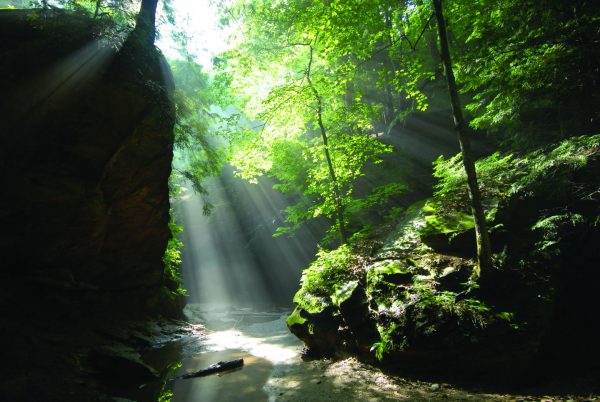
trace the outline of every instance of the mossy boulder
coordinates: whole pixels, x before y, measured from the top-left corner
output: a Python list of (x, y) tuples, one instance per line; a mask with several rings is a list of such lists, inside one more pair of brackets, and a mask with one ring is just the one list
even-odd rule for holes
[(287, 324), (291, 332), (305, 343), (305, 355), (311, 357), (328, 357), (336, 355), (344, 346), (342, 339), (341, 329), (343, 321), (338, 310), (333, 306), (329, 306), (316, 313), (310, 313), (302, 309), (297, 307), (288, 319)]
[(442, 205), (432, 200), (428, 200), (423, 208), (423, 212), (425, 219), (425, 224), (419, 232), (420, 237), (422, 242), (433, 249), (440, 252), (465, 256), (470, 256), (475, 255), (476, 250), (475, 245), (475, 240), (474, 221), (472, 215), (461, 211), (442, 211)]
[(354, 340), (354, 346), (360, 355), (367, 355), (372, 344), (379, 338), (376, 326), (375, 314), (370, 309), (370, 301), (364, 286), (357, 284), (346, 298), (339, 305), (339, 309), (341, 317), (351, 333)]

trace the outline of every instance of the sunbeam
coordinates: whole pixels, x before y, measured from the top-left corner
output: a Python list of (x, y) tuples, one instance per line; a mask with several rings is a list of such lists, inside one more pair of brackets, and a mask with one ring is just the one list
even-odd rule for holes
[(21, 116), (13, 116), (18, 119), (27, 120), (26, 116), (32, 113), (38, 114), (49, 113), (59, 104), (60, 100), (69, 96), (74, 92), (82, 89), (102, 72), (114, 57), (115, 51), (98, 40), (93, 40), (65, 56), (59, 61), (50, 66), (44, 66), (46, 71), (41, 74), (32, 82), (20, 92), (19, 102), (23, 104)]
[(220, 176), (208, 180), (207, 189), (215, 208), (210, 216), (203, 215), (202, 200), (188, 188), (176, 202), (175, 208), (184, 230), (183, 240), (185, 245), (182, 254), (184, 283), (192, 302), (212, 303), (231, 307), (238, 306), (270, 307), (278, 305), (289, 305), (299, 281), (301, 270), (313, 257), (318, 237), (307, 227), (293, 237), (281, 236), (276, 238), (272, 236), (281, 220), (281, 214), (288, 202), (282, 194), (272, 189), (272, 182), (264, 178), (255, 185), (233, 177), (231, 169), (226, 169)]

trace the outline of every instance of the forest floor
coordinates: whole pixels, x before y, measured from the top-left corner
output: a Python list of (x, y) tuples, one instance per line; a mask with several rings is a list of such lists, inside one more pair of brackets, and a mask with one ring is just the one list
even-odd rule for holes
[[(242, 369), (220, 375), (188, 380), (176, 380), (172, 382), (172, 402), (197, 400), (212, 401), (362, 401), (520, 401), (600, 401), (599, 395), (574, 395), (546, 393), (541, 389), (534, 389), (523, 394), (488, 392), (474, 388), (461, 388), (448, 384), (414, 380), (388, 375), (378, 369), (354, 359), (302, 361), (301, 356), (302, 342), (292, 335), (286, 326), (287, 313), (274, 311), (266, 313), (248, 310), (208, 310), (206, 306), (191, 304), (185, 310), (191, 325), (195, 329), (183, 344), (183, 363), (175, 375), (201, 369), (219, 361), (243, 357), (246, 363)], [(197, 331), (199, 325), (205, 325), (211, 330)]]

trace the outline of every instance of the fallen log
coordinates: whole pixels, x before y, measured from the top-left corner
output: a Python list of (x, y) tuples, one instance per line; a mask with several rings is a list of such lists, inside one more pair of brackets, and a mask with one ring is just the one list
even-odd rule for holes
[(192, 373), (184, 374), (178, 378), (185, 379), (194, 378), (198, 377), (202, 377), (213, 374), (237, 368), (241, 367), (245, 364), (243, 359), (237, 359), (235, 360), (225, 362), (221, 361), (210, 366), (202, 370), (197, 371)]

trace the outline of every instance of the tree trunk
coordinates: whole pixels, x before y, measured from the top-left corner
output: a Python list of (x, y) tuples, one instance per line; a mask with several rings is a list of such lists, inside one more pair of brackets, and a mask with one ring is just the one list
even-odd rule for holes
[(317, 117), (322, 137), (324, 147), (324, 151), (328, 165), (329, 173), (333, 186), (337, 217), (341, 239), (343, 244), (348, 243), (348, 237), (345, 226), (344, 217), (344, 209), (340, 190), (330, 154), (327, 134), (322, 119), (322, 101), (315, 88), (310, 84), (314, 91), (317, 98)]
[[(384, 104), (384, 122), (385, 128), (384, 132), (386, 135), (390, 133), (392, 129), (392, 123), (395, 122), (396, 111), (394, 105), (393, 86), (390, 84), (386, 84), (384, 90), (385, 97)], [(392, 76), (396, 78), (397, 70), (396, 64), (391, 56), (389, 51), (385, 51), (385, 61), (391, 68)], [(393, 28), (392, 22), (392, 18), (390, 10), (385, 10), (385, 23), (390, 33)], [(387, 45), (390, 49), (393, 48), (393, 37), (388, 32), (387, 38)], [(397, 112), (400, 113), (401, 109)]]
[(310, 75), (313, 57), (313, 49), (311, 45), (310, 50), (310, 57), (306, 73), (307, 81), (315, 97), (317, 104), (317, 120), (321, 133), (325, 156), (328, 166), (329, 174), (333, 187), (333, 196), (336, 207), (336, 212), (342, 244), (346, 244), (348, 241), (348, 235), (345, 227), (344, 214), (344, 206), (342, 201), (342, 197), (330, 154), (327, 133), (322, 119), (323, 109), (322, 99), (319, 93), (313, 84)]
[(156, 13), (158, 2), (158, 0), (142, 0), (141, 7), (136, 19), (136, 24), (133, 35), (136, 35), (136, 39), (139, 39), (141, 43), (147, 46), (153, 46), (156, 36)]
[[(428, 49), (435, 66), (434, 73), (434, 77), (436, 81), (443, 78), (443, 70), (439, 67), (439, 63), (441, 59), (440, 53), (438, 47), (436, 34), (434, 30), (426, 29), (422, 32)], [(423, 0), (417, 0), (416, 3), (418, 7), (423, 7)], [(429, 21), (427, 25), (429, 25)]]
[(436, 44), (435, 39), (435, 35), (434, 31), (429, 31), (425, 33), (425, 39), (432, 59), (435, 65), (434, 76), (436, 81), (443, 78), (443, 70), (439, 67), (439, 63), (441, 59), (440, 53)]
[(473, 157), (471, 152), (470, 145), (466, 130), (466, 124), (462, 112), (460, 101), (454, 76), (450, 56), (445, 22), (442, 9), (442, 0), (433, 0), (434, 9), (437, 20), (441, 52), (441, 56), (447, 80), (448, 88), (450, 95), (455, 127), (457, 132), (461, 150), (464, 168), (466, 173), (472, 212), (474, 218), (477, 247), (477, 253), (478, 267), (477, 271), (480, 281), (486, 281), (492, 268), (491, 251), (491, 246), (481, 199)]
[(94, 18), (97, 18), (99, 16), (99, 12), (101, 7), (102, 0), (96, 0), (95, 10), (94, 14)]

